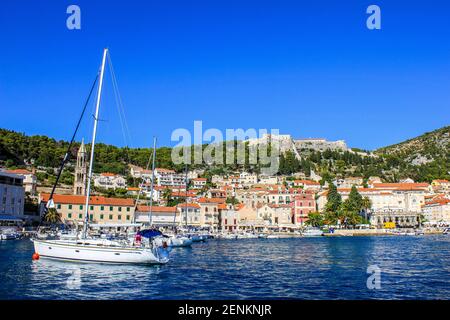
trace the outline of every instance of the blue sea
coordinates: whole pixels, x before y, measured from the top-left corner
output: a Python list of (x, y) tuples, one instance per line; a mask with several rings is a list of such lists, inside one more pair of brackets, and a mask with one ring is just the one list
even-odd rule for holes
[(143, 266), (88, 264), (45, 260), (32, 261), (33, 246), (30, 240), (0, 241), (0, 299), (245, 299), (450, 299), (450, 236), (437, 235), (432, 236), (319, 237), (315, 238), (218, 240), (210, 240), (204, 243), (196, 243), (190, 248), (176, 248), (171, 251), (171, 262), (162, 266)]

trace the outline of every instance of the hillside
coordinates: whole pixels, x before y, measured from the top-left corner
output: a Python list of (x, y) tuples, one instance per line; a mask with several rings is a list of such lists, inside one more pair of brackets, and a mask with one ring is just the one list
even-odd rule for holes
[(415, 165), (419, 165), (432, 162), (434, 160), (436, 160), (448, 158), (450, 149), (450, 126), (447, 126), (405, 141), (397, 144), (381, 148), (375, 151), (375, 153), (393, 155), (398, 157)]
[[(303, 150), (301, 159), (291, 151), (286, 151), (280, 158), (279, 174), (289, 175), (295, 173), (303, 173), (306, 177), (313, 171), (325, 178), (357, 176), (367, 178), (371, 176), (378, 176), (389, 183), (410, 177), (416, 181), (425, 181), (429, 182), (434, 179), (450, 179), (450, 127), (445, 127), (398, 144), (378, 149), (374, 152), (375, 156), (348, 150)], [(33, 166), (46, 171), (50, 176), (61, 160), (68, 145), (67, 141), (60, 141), (44, 136), (29, 136), (9, 130), (0, 129), (0, 165), (8, 168)], [(96, 155), (94, 172), (112, 172), (126, 175), (128, 171), (127, 164), (133, 164), (145, 167), (151, 152), (150, 148), (123, 148), (99, 143), (96, 147)], [(206, 175), (219, 174), (228, 174), (238, 170), (243, 170), (259, 172), (260, 167), (247, 164), (239, 164), (235, 163), (230, 165), (219, 165), (202, 163), (191, 167), (206, 169)], [(174, 169), (178, 171), (183, 170), (184, 166), (173, 164), (171, 160), (172, 149), (168, 147), (157, 148), (157, 166)], [(66, 181), (70, 182), (70, 173), (73, 169), (73, 161), (79, 146), (77, 142), (72, 149), (72, 160), (67, 169)]]

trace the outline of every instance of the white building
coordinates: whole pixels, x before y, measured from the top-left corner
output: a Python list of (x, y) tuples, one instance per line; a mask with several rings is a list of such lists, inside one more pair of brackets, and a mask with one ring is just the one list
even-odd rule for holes
[(36, 191), (37, 179), (35, 174), (27, 170), (23, 169), (17, 169), (15, 170), (9, 170), (6, 172), (13, 174), (15, 174), (23, 176), (23, 185), (25, 189), (25, 192), (27, 192), (31, 195), (35, 195)]
[(25, 190), (23, 184), (24, 177), (21, 175), (14, 174), (0, 171), (0, 214), (3, 217), (24, 218), (24, 202)]
[(190, 181), (192, 181), (192, 185), (194, 189), (201, 189), (206, 186), (207, 180), (206, 178), (195, 178)]
[(96, 187), (100, 187), (106, 189), (114, 189), (121, 188), (125, 189), (127, 187), (126, 180), (123, 176), (117, 174), (111, 173), (102, 173), (98, 175), (94, 175), (94, 186)]
[(427, 224), (434, 225), (450, 225), (450, 199), (442, 198), (438, 198), (427, 202), (423, 205), (422, 209), (422, 213)]
[(185, 186), (186, 182), (186, 178), (185, 174), (180, 173), (180, 174), (175, 172), (174, 170), (162, 168), (155, 168), (155, 177), (158, 186)]

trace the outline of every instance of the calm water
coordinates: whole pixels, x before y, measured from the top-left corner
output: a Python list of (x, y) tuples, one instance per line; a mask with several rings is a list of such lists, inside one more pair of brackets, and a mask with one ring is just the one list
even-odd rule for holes
[[(85, 264), (44, 260), (32, 261), (33, 246), (29, 240), (11, 241), (0, 241), (0, 299), (268, 299), (272, 298), (325, 299), (450, 299), (450, 235), (414, 237), (360, 237), (276, 239), (211, 240), (205, 243), (194, 244), (191, 249), (183, 248), (174, 249), (171, 253), (172, 260), (167, 265), (159, 267), (116, 265)], [(366, 271), (369, 265), (377, 265), (381, 270), (381, 290), (368, 290), (366, 284), (368, 275)]]

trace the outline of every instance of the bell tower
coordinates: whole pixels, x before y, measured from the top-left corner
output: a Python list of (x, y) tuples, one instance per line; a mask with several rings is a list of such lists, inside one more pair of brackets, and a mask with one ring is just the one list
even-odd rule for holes
[(74, 195), (85, 195), (86, 193), (87, 170), (87, 155), (86, 148), (84, 144), (84, 139), (83, 139), (77, 154), (77, 159), (75, 169), (74, 188)]

